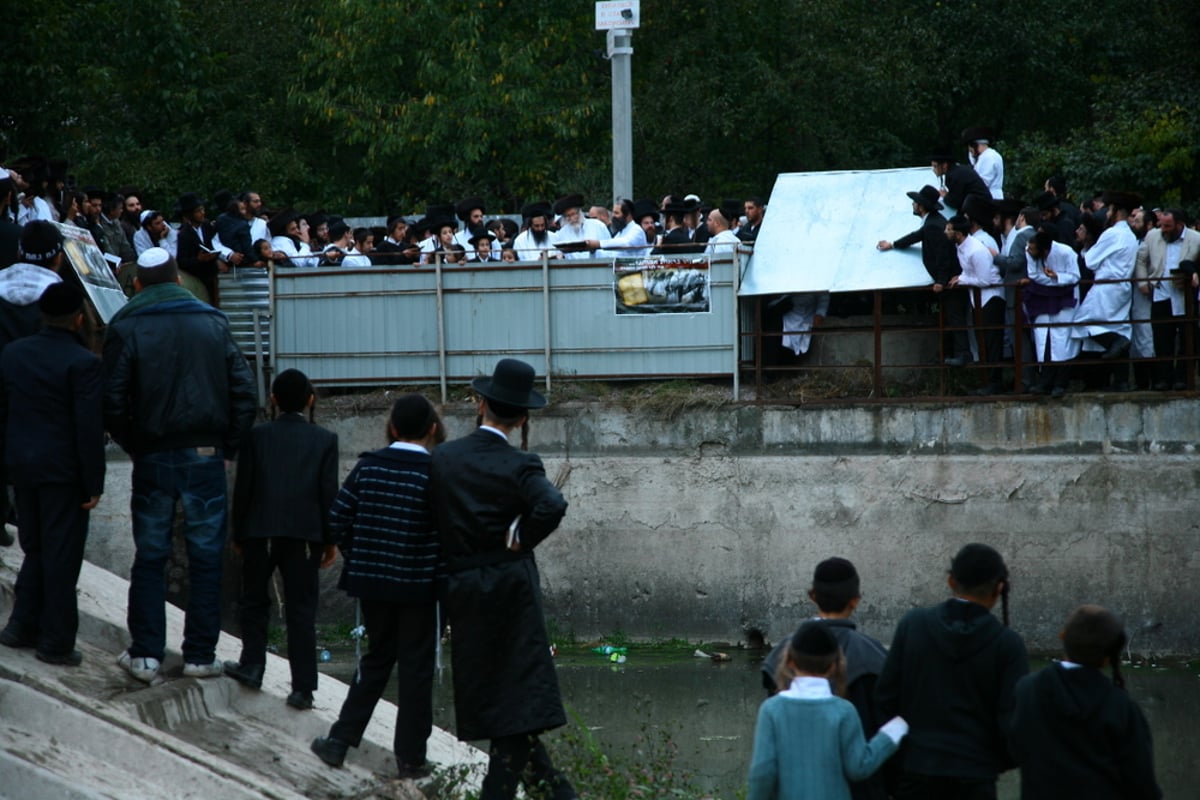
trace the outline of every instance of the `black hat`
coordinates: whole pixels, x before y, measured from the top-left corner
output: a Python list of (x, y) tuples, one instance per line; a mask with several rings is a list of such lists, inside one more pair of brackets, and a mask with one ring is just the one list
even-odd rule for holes
[(503, 405), (519, 409), (538, 409), (546, 406), (546, 398), (532, 389), (535, 377), (535, 371), (531, 365), (516, 359), (507, 358), (498, 361), (491, 378), (479, 377), (472, 380), (472, 386), (475, 392), (487, 399)]
[(915, 202), (931, 211), (937, 211), (943, 209), (938, 190), (934, 186), (926, 185), (918, 192), (906, 192), (907, 196)]
[(1131, 211), (1142, 204), (1142, 196), (1138, 193), (1119, 191), (1105, 191), (1102, 196), (1102, 202), (1108, 205), (1114, 205), (1122, 210)]
[(744, 205), (743, 201), (736, 199), (723, 199), (719, 207), (720, 213), (726, 220), (732, 224), (738, 220), (744, 211)]
[[(108, 194), (103, 188), (95, 186), (88, 186), (83, 189), (86, 196), (89, 200), (98, 199), (103, 200)], [(7, 178), (7, 175), (1, 176), (0, 180)]]
[(42, 220), (34, 220), (26, 224), (21, 231), (19, 246), (20, 256), (26, 261), (31, 263), (42, 264), (49, 262), (63, 250), (63, 236), (53, 222)]
[(979, 223), (990, 222), (995, 214), (995, 205), (990, 198), (985, 198), (979, 195), (969, 195), (964, 198), (962, 212), (972, 220)]
[(331, 223), (328, 230), (329, 240), (332, 242), (340, 240), (346, 233), (350, 231), (350, 226), (343, 220), (340, 219), (335, 222)]
[(995, 140), (995, 133), (992, 128), (985, 126), (975, 126), (964, 129), (962, 133), (962, 141), (967, 144), (981, 141), (989, 143)]
[(931, 162), (942, 163), (948, 163), (953, 164), (957, 163), (957, 158), (946, 151), (942, 150), (936, 150), (930, 155), (929, 159)]
[(1021, 200), (1016, 198), (1004, 198), (993, 202), (996, 208), (1002, 217), (1016, 218), (1027, 205)]
[(838, 650), (839, 646), (836, 638), (829, 628), (827, 624), (819, 620), (811, 620), (802, 624), (797, 630), (791, 640), (791, 649), (800, 654), (810, 656), (824, 656), (835, 654)]
[(480, 197), (467, 197), (455, 205), (455, 212), (458, 218), (464, 222), (468, 222), (472, 210), (477, 209), (486, 212), (484, 200)]
[(521, 212), (522, 217), (527, 220), (540, 216), (550, 217), (554, 213), (549, 203), (542, 201), (538, 201), (529, 203), (522, 207)]
[(996, 580), (1008, 580), (1008, 570), (1000, 554), (993, 548), (984, 544), (972, 543), (966, 545), (958, 551), (951, 563), (950, 574), (961, 587), (968, 589), (981, 586)]
[(1044, 211), (1058, 207), (1060, 201), (1054, 192), (1046, 191), (1034, 199), (1033, 203), (1039, 210)]
[(667, 215), (682, 215), (691, 213), (699, 210), (700, 202), (698, 199), (672, 199), (663, 210)]
[(180, 196), (175, 207), (176, 213), (189, 213), (205, 205), (206, 201), (195, 192), (187, 192)]
[(817, 592), (830, 592), (847, 593), (854, 596), (858, 595), (860, 587), (859, 576), (853, 563), (844, 558), (834, 557), (820, 562), (814, 571), (812, 589)]
[(639, 223), (644, 218), (648, 216), (652, 217), (657, 221), (660, 216), (659, 211), (651, 200), (643, 198), (635, 201), (632, 215), (633, 221)]
[(572, 193), (559, 198), (553, 205), (553, 213), (557, 215), (561, 215), (571, 208), (578, 208), (582, 207), (584, 200), (582, 194), (576, 193)]
[(278, 213), (268, 221), (268, 227), (269, 233), (273, 236), (282, 236), (286, 235), (286, 231), (291, 222), (298, 220), (299, 216), (296, 212), (289, 210), (285, 210)]
[(61, 317), (78, 312), (82, 309), (84, 299), (82, 293), (74, 285), (64, 282), (58, 282), (49, 285), (43, 292), (38, 301), (38, 306), (42, 314), (48, 317)]
[(454, 218), (454, 205), (447, 203), (440, 203), (436, 205), (429, 205), (425, 206), (425, 215), (426, 219), (439, 219), (443, 217), (449, 217)]
[(496, 237), (484, 227), (479, 226), (471, 230), (471, 235), (468, 241), (470, 245), (475, 245), (481, 240), (486, 239), (490, 241), (495, 241)]

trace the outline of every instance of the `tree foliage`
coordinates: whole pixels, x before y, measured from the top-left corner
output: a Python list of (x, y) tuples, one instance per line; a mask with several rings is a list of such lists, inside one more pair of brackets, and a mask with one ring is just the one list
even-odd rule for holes
[[(602, 203), (610, 195), (610, 64), (603, 59), (604, 34), (593, 29), (593, 3), (579, 0), (285, 0), (251, 6), (236, 0), (74, 3), (43, 0), (0, 29), (7, 58), (0, 65), (0, 133), (9, 158), (34, 153), (68, 158), (81, 183), (140, 185), (150, 204), (166, 208), (182, 191), (256, 188), (271, 204), (378, 214), (481, 193), (493, 210), (516, 211), (523, 202), (577, 190)], [(1200, 204), (1200, 68), (1193, 57), (1200, 44), (1200, 3), (1176, 0), (1134, 7), (1100, 3), (1079, 11), (1050, 0), (1028, 0), (1018, 6), (981, 0), (841, 0), (836, 4), (802, 0), (733, 5), (712, 0), (660, 0), (642, 5), (642, 27), (633, 35), (635, 193), (644, 197), (691, 190), (710, 200), (768, 193), (779, 172), (909, 166), (923, 163), (933, 147), (958, 145), (958, 133), (971, 124), (997, 128), (1011, 192), (1029, 198), (1052, 172), (1062, 172), (1081, 193), (1108, 187), (1142, 191), (1153, 204)]]

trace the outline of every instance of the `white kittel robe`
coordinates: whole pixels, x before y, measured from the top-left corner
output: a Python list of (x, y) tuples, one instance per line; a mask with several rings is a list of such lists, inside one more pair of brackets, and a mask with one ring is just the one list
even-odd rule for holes
[[(1033, 318), (1031, 331), (1036, 357), (1039, 362), (1051, 361), (1056, 362), (1068, 361), (1078, 354), (1081, 340), (1072, 338), (1072, 329), (1068, 324), (1061, 327), (1043, 327), (1048, 325), (1073, 322), (1078, 306), (1061, 309), (1057, 314), (1042, 314)], [(1056, 241), (1052, 243), (1051, 251), (1044, 260), (1036, 260), (1027, 253), (1027, 276), (1034, 283), (1050, 287), (1075, 286), (1074, 297), (1078, 300), (1078, 284), (1080, 277), (1076, 252), (1071, 247)], [(1043, 273), (1043, 266), (1047, 266), (1058, 276), (1055, 280)], [(1050, 345), (1047, 353), (1047, 338)]]
[[(1083, 339), (1107, 333), (1115, 333), (1129, 339), (1132, 334), (1130, 315), (1133, 287), (1131, 282), (1118, 283), (1098, 283), (1092, 286), (1077, 309), (1073, 320), (1081, 324), (1072, 329), (1072, 338)], [(1118, 280), (1127, 281), (1133, 277), (1138, 241), (1126, 221), (1120, 220), (1104, 231), (1095, 244), (1085, 255), (1085, 263), (1094, 273), (1096, 280)], [(1084, 350), (1104, 350), (1104, 346), (1091, 342), (1084, 342)]]

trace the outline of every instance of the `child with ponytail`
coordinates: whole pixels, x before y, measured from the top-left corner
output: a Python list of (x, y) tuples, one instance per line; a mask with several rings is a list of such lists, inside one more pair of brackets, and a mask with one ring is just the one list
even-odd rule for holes
[[(1085, 797), (1091, 800), (1156, 800), (1163, 795), (1155, 780), (1151, 734), (1141, 710), (1125, 691), (1119, 665), (1127, 635), (1115, 615), (1098, 605), (1082, 605), (1070, 614), (1060, 634), (1066, 657), (1021, 680), (1016, 687), (1016, 703), (1009, 732), (1010, 747), (1021, 769), (1021, 795), (1023, 799)], [(1111, 668), (1111, 681), (1101, 670)]]

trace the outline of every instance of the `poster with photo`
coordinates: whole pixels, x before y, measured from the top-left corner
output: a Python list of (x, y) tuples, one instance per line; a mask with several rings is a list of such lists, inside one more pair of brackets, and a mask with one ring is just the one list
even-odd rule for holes
[(106, 326), (118, 310), (125, 305), (127, 298), (110, 266), (87, 229), (60, 223), (54, 223), (63, 235), (66, 258), (78, 276), (99, 317)]
[(614, 263), (614, 281), (615, 311), (616, 315), (679, 313), (711, 313), (709, 258), (652, 257), (644, 259), (616, 259)]

